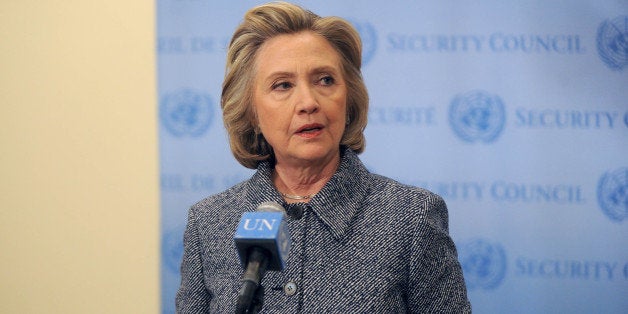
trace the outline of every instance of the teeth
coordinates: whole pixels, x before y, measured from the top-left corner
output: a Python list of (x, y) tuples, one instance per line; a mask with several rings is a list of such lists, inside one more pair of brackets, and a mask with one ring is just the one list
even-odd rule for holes
[(313, 127), (315, 128), (310, 128), (304, 129), (300, 132), (310, 132), (321, 129), (317, 127)]

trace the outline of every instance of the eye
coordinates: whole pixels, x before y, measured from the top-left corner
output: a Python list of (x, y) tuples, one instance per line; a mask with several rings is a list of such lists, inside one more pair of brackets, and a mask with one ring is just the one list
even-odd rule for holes
[(334, 84), (335, 83), (335, 79), (331, 76), (327, 75), (319, 79), (320, 84), (324, 86), (329, 86)]
[(278, 82), (272, 85), (272, 89), (274, 90), (278, 90), (282, 91), (283, 90), (287, 90), (291, 88), (292, 86), (293, 85), (289, 82), (285, 81), (283, 82)]
[(290, 89), (292, 87), (292, 83), (291, 83), (287, 81), (280, 81), (273, 83), (274, 84), (270, 87), (274, 90), (280, 90), (278, 91), (286, 90)]

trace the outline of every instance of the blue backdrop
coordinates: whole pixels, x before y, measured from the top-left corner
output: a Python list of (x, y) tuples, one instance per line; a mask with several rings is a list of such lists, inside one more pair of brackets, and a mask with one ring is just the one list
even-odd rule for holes
[[(357, 27), (364, 41), (364, 75), (371, 98), (366, 151), (360, 156), (370, 170), (438, 193), (446, 199), (450, 213), (450, 232), (458, 247), (474, 313), (628, 313), (628, 1), (570, 1), (386, 1), (296, 1), (322, 16), (335, 15), (348, 19)], [(253, 173), (239, 165), (231, 155), (221, 119), (219, 101), (227, 42), (246, 10), (262, 1), (158, 0), (158, 52), (162, 225), (162, 312), (174, 313), (174, 296), (179, 283), (179, 265), (182, 252), (182, 238), (188, 207), (205, 196), (218, 192), (249, 177)]]

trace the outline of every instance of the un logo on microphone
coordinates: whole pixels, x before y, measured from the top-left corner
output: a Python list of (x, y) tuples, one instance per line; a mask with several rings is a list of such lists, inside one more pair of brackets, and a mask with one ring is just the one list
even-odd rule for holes
[(613, 221), (621, 222), (628, 217), (628, 168), (622, 168), (617, 170), (607, 172), (601, 176), (598, 182), (597, 195), (599, 205), (604, 213)]
[(468, 142), (480, 142), (489, 143), (495, 141), (501, 133), (504, 127), (506, 114), (505, 113), (504, 105), (500, 97), (483, 91), (472, 91), (467, 93), (458, 95), (452, 100), (449, 109), (449, 122), (455, 134), (461, 139)]
[(468, 288), (473, 289), (478, 288), (488, 290), (498, 287), (504, 279), (506, 271), (506, 255), (504, 249), (498, 243), (490, 243), (487, 241), (477, 239), (463, 244), (459, 247), (459, 257), (463, 270), (464, 277)]
[(210, 125), (213, 119), (212, 101), (209, 95), (202, 92), (189, 89), (184, 89), (171, 93), (167, 93), (162, 96), (160, 110), (160, 118), (162, 123), (171, 134), (178, 137), (188, 136), (193, 137), (197, 137), (203, 135)]
[(597, 47), (598, 53), (602, 61), (610, 68), (618, 71), (623, 69), (628, 63), (628, 16), (620, 16), (614, 19), (602, 22), (598, 28), (597, 35)]
[(377, 33), (375, 29), (371, 23), (367, 22), (358, 22), (351, 19), (351, 24), (355, 27), (359, 34), (362, 41), (362, 67), (366, 66), (372, 59), (377, 49)]

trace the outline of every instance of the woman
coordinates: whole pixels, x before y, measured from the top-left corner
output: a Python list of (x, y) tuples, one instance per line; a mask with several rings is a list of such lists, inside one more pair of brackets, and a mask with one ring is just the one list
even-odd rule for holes
[(262, 283), (264, 289), (262, 313), (338, 313), (471, 312), (454, 244), (448, 234), (448, 218), (445, 203), (440, 197), (423, 189), (406, 186), (384, 177), (369, 173), (356, 156), (364, 150), (364, 130), (367, 122), (368, 96), (361, 75), (361, 43), (357, 32), (345, 20), (334, 17), (322, 18), (297, 6), (286, 3), (272, 3), (251, 9), (233, 35), (229, 48), (221, 103), (224, 121), (234, 156), (245, 167), (257, 169), (252, 178), (216, 195), (206, 198), (191, 208), (185, 234), (181, 284), (177, 297), (177, 311), (183, 313), (234, 312), (242, 271), (232, 237), (243, 211), (253, 211), (261, 202), (276, 201), (286, 208), (292, 243), (286, 269), (281, 272), (267, 272)]

